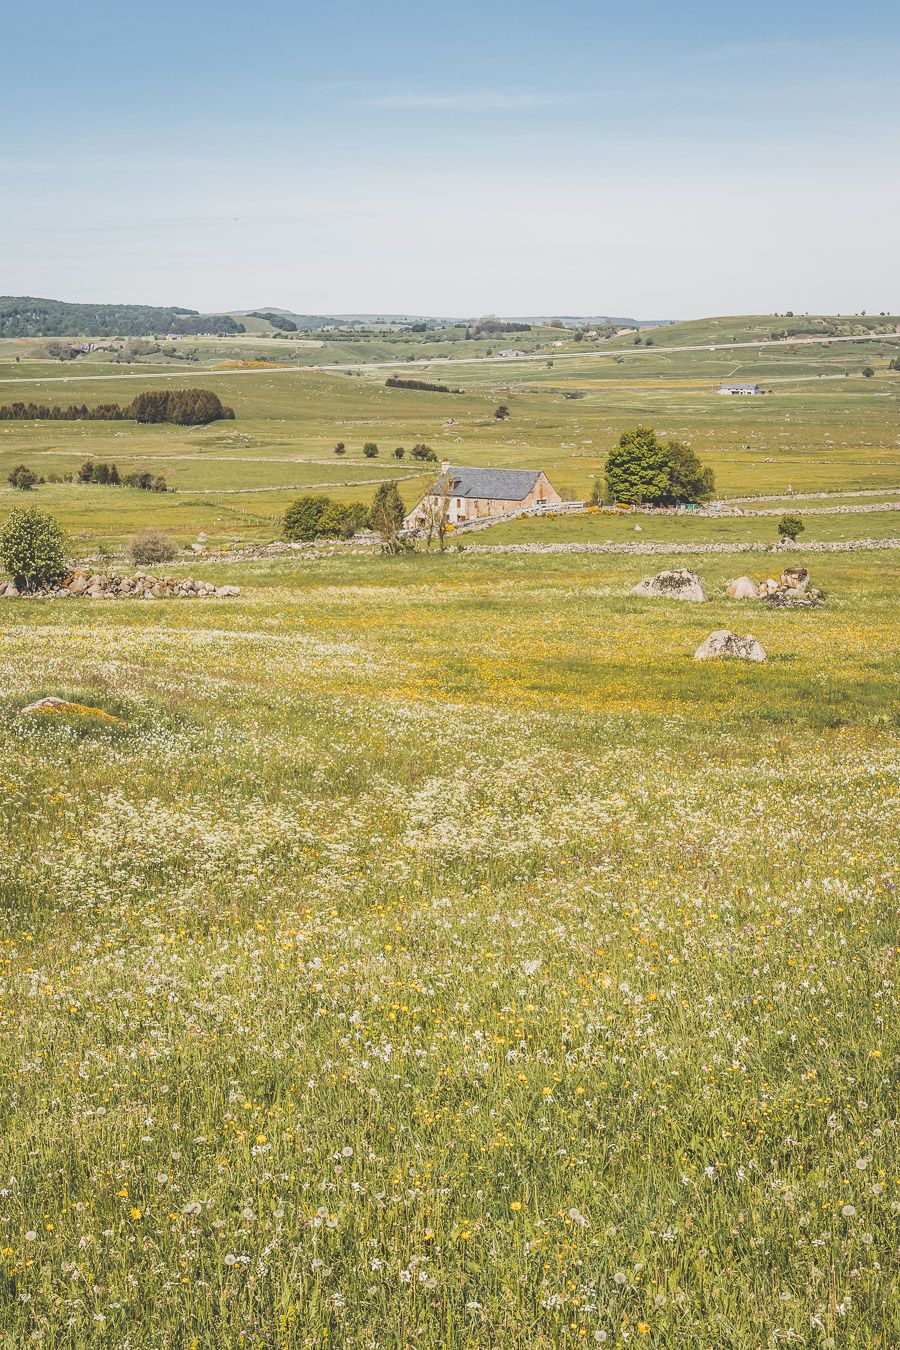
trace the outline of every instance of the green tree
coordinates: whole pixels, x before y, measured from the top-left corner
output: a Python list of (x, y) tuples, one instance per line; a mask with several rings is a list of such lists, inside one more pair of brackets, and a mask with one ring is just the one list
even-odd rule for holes
[(346, 452), (346, 444), (342, 441), (338, 441), (333, 449), (336, 456), (343, 456)]
[(368, 513), (363, 505), (359, 503), (348, 505), (335, 501), (329, 501), (319, 519), (317, 534), (321, 537), (348, 539), (366, 523)]
[(806, 529), (801, 518), (795, 515), (786, 514), (781, 517), (778, 523), (778, 533), (780, 538), (795, 541), (799, 535)]
[(507, 405), (501, 404), (495, 409), (494, 416), (496, 420), (506, 420), (510, 415), (509, 409)]
[(54, 516), (35, 507), (13, 509), (0, 532), (0, 559), (20, 591), (33, 591), (58, 584), (66, 573), (63, 533)]
[(403, 446), (399, 446), (394, 449), (393, 455), (396, 459), (401, 460), (405, 457), (405, 450)]
[(378, 456), (379, 452), (377, 444), (373, 442), (366, 442), (363, 447), (364, 457), (373, 458)]
[(608, 455), (605, 467), (605, 474), (608, 496), (611, 501), (637, 505), (662, 501), (669, 487), (671, 460), (669, 450), (658, 441), (655, 431), (648, 426), (639, 426), (622, 434), (616, 446)]
[(32, 490), (35, 485), (38, 481), (38, 475), (22, 463), (11, 471), (8, 475), (8, 481), (13, 488), (24, 491)]
[(318, 537), (321, 517), (330, 504), (330, 499), (324, 496), (305, 495), (296, 499), (288, 509), (283, 520), (283, 533), (285, 538), (292, 541), (307, 541)]
[(711, 468), (703, 466), (695, 452), (689, 446), (677, 441), (669, 441), (665, 448), (669, 457), (669, 483), (661, 502), (667, 504), (677, 504), (687, 502), (702, 502), (710, 499), (714, 493), (714, 476)]
[(405, 514), (405, 508), (396, 485), (393, 481), (379, 484), (374, 495), (369, 515), (372, 528), (382, 537), (382, 548), (385, 553), (393, 555), (399, 552), (399, 533)]
[(874, 377), (875, 371), (871, 366), (868, 366), (863, 369), (862, 373), (865, 378), (870, 379)]

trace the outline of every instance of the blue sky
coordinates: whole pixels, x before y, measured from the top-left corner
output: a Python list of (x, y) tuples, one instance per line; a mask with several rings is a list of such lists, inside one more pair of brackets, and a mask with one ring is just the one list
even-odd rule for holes
[(92, 0), (64, 4), (33, 2), (3, 16), (0, 93), (5, 133), (0, 142), (0, 291), (82, 299), (178, 303), (213, 309), (274, 304), (305, 312), (610, 313), (650, 318), (770, 310), (900, 310), (900, 6), (761, 0), (744, 10), (712, 3), (496, 0), (448, 5), (269, 0), (264, 4), (162, 0), (143, 6)]

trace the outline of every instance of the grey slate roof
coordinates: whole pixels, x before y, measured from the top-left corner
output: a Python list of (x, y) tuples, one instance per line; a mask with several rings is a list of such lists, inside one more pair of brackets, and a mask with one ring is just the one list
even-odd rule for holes
[[(542, 471), (451, 466), (447, 472), (452, 485), (449, 495), (459, 498), (522, 501), (534, 487), (541, 475)], [(439, 478), (430, 489), (430, 495), (441, 495), (443, 481)]]

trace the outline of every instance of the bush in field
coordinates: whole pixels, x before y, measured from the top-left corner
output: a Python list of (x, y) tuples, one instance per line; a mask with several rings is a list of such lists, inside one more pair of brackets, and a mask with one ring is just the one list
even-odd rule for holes
[(65, 574), (66, 568), (62, 530), (53, 516), (35, 507), (13, 509), (0, 532), (0, 559), (20, 591), (32, 591), (57, 584)]
[(135, 535), (130, 542), (129, 555), (135, 565), (143, 567), (170, 561), (177, 555), (178, 549), (177, 544), (166, 534), (154, 528), (146, 528)]
[(333, 449), (336, 456), (343, 456), (346, 452), (346, 444), (342, 441), (338, 441)]
[(360, 503), (349, 505), (330, 500), (319, 518), (317, 533), (319, 537), (348, 539), (368, 523), (368, 510)]
[[(168, 490), (165, 478), (161, 476), (156, 476), (148, 472), (140, 472), (126, 475), (122, 481), (123, 485), (149, 491), (164, 492)], [(92, 477), (89, 481), (96, 481)], [(112, 481), (107, 478), (107, 482)]]
[(801, 518), (795, 515), (786, 514), (778, 521), (778, 533), (780, 538), (795, 541), (799, 535), (806, 529)]
[(21, 464), (13, 469), (8, 476), (8, 481), (13, 488), (24, 491), (31, 490), (38, 481), (38, 477), (36, 473), (23, 464)]
[(283, 519), (282, 533), (288, 541), (307, 541), (319, 537), (321, 517), (330, 504), (330, 499), (324, 496), (305, 495), (296, 499), (288, 509)]
[(438, 457), (435, 451), (430, 447), (423, 443), (418, 443), (413, 448), (411, 452), (411, 458), (419, 461), (432, 462), (437, 462)]
[(371, 458), (378, 457), (379, 451), (377, 444), (373, 442), (368, 442), (364, 444), (363, 451), (365, 457)]

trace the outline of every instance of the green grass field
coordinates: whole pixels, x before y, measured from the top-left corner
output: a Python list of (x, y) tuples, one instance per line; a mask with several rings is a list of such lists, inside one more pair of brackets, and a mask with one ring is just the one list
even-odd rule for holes
[[(900, 1343), (896, 1257), (900, 1186), (897, 1132), (897, 551), (804, 552), (804, 542), (898, 536), (899, 380), (850, 345), (851, 374), (836, 380), (800, 378), (788, 348), (760, 355), (785, 375), (763, 399), (722, 399), (714, 352), (660, 354), (577, 353), (564, 366), (585, 397), (565, 398), (560, 362), (445, 367), (457, 397), (385, 389), (385, 373), (191, 371), (235, 407), (236, 420), (195, 430), (114, 423), (0, 423), (0, 464), (59, 473), (90, 456), (166, 474), (174, 493), (47, 482), (30, 495), (0, 487), (0, 513), (32, 501), (61, 517), (76, 554), (123, 546), (138, 527), (157, 523), (183, 542), (274, 539), (286, 503), (315, 483), (345, 500), (369, 498), (376, 478), (415, 472), (387, 452), (423, 440), (459, 462), (542, 467), (573, 497), (585, 496), (620, 430), (643, 419), (690, 441), (714, 465), (723, 495), (827, 491), (870, 512), (811, 516), (790, 562), (806, 563), (827, 604), (794, 612), (725, 598), (728, 580), (778, 570), (769, 554), (693, 558), (711, 597), (705, 605), (634, 598), (629, 589), (650, 572), (684, 563), (683, 544), (772, 541), (778, 516), (681, 518), (586, 516), (516, 521), (462, 537), (463, 551), (190, 565), (193, 575), (243, 588), (232, 601), (0, 600), (0, 897), (0, 1347), (246, 1350), (642, 1346), (663, 1350), (889, 1350)], [(13, 356), (0, 370), (0, 397), (103, 401), (147, 386), (65, 369), (72, 384), (24, 384), (60, 371)], [(606, 541), (671, 545), (671, 555), (483, 553), (484, 544)], [(693, 661), (699, 643), (718, 627), (757, 636), (767, 663)], [(55, 693), (109, 716), (22, 715), (27, 703)], [(429, 473), (400, 483), (410, 503)]]
[[(5, 1344), (176, 1346), (574, 1345), (632, 1338), (656, 1347), (896, 1344), (900, 1333), (891, 1275), (898, 1190), (894, 1093), (895, 1041), (895, 581), (880, 555), (809, 558), (829, 603), (823, 610), (784, 614), (719, 598), (733, 560), (715, 557), (702, 570), (715, 599), (703, 607), (628, 599), (645, 559), (461, 555), (233, 568), (244, 594), (236, 603), (19, 602), (3, 606), (4, 827), (3, 1123)], [(751, 629), (770, 653), (768, 666), (695, 665), (691, 653), (712, 627)], [(124, 727), (22, 719), (17, 709), (46, 692), (64, 692), (121, 716)]]
[[(712, 335), (761, 342), (776, 317), (756, 320), (719, 320), (655, 330), (655, 348), (634, 348), (626, 337), (584, 351), (553, 328), (532, 336), (542, 360), (499, 360), (486, 357), (498, 344), (460, 341), (445, 353), (437, 344), (382, 335), (298, 352), (318, 364), (347, 362), (346, 371), (222, 368), (227, 358), (258, 360), (260, 339), (198, 340), (198, 364), (147, 358), (121, 368), (89, 358), (75, 365), (29, 359), (34, 343), (4, 343), (0, 355), (0, 402), (124, 402), (165, 375), (167, 387), (210, 386), (236, 410), (236, 420), (203, 428), (141, 427), (128, 423), (0, 422), (0, 482), (17, 463), (28, 462), (38, 473), (62, 475), (86, 457), (115, 460), (121, 469), (148, 469), (164, 475), (180, 499), (126, 503), (116, 489), (101, 489), (87, 502), (73, 491), (41, 489), (38, 495), (80, 539), (94, 532), (108, 547), (122, 546), (140, 516), (174, 531), (184, 543), (202, 530), (219, 543), (234, 537), (262, 540), (272, 537), (292, 497), (324, 481), (343, 501), (366, 499), (372, 491), (358, 482), (396, 474), (411, 506), (429, 480), (428, 472), (411, 479), (416, 465), (392, 459), (393, 448), (424, 441), (455, 462), (544, 468), (565, 497), (588, 497), (607, 452), (622, 430), (644, 420), (665, 435), (687, 439), (715, 469), (721, 495), (896, 487), (900, 481), (900, 375), (886, 366), (900, 351), (900, 334), (858, 342), (805, 343), (711, 351), (702, 342)], [(386, 389), (383, 381), (393, 371), (462, 388), (460, 395)], [(770, 392), (760, 398), (726, 398), (716, 392), (723, 380), (760, 380)], [(353, 362), (390, 360), (384, 349), (400, 353), (396, 367), (355, 366)], [(361, 446), (369, 439), (379, 443), (379, 460), (364, 460)], [(0, 514), (13, 505), (13, 492), (0, 486)], [(506, 422), (492, 416), (500, 402), (511, 408)], [(343, 461), (332, 454), (338, 439), (349, 447)], [(665, 350), (669, 347), (700, 345), (700, 350)], [(849, 333), (862, 324), (841, 320)], [(870, 380), (861, 373), (869, 365), (877, 372)], [(273, 339), (274, 355), (289, 357)]]

